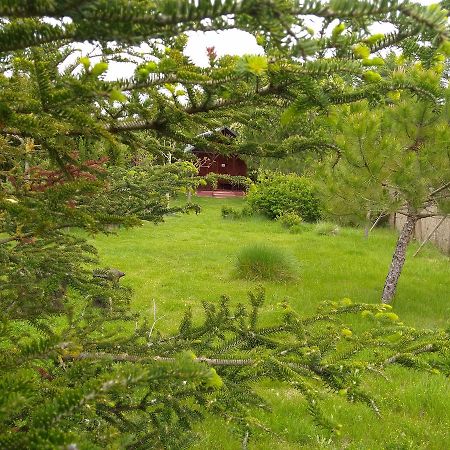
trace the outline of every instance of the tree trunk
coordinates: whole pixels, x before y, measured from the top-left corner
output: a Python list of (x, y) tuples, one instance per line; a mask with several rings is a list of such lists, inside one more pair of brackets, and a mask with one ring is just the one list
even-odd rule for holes
[(366, 224), (364, 230), (364, 236), (367, 240), (368, 239), (371, 223), (370, 219), (371, 215), (371, 211), (369, 209), (366, 214)]
[(389, 304), (394, 297), (397, 285), (406, 257), (406, 252), (408, 244), (413, 234), (415, 225), (417, 221), (416, 215), (408, 215), (405, 223), (402, 229), (398, 239), (393, 257), (385, 283), (382, 296), (382, 303)]

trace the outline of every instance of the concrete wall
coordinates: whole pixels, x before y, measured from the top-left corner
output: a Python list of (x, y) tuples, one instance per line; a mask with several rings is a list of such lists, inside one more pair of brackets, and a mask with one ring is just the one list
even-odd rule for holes
[[(442, 251), (446, 254), (450, 254), (450, 217), (447, 217), (428, 241), (433, 243)], [(427, 238), (429, 234), (442, 219), (442, 216), (437, 216), (420, 219), (416, 224), (415, 229), (415, 237), (418, 241), (423, 242)], [(396, 213), (391, 216), (390, 222), (396, 229), (401, 230), (407, 218), (402, 214)]]

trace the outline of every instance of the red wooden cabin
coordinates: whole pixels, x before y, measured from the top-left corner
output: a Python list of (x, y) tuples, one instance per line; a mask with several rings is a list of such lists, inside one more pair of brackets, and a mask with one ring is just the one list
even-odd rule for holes
[[(238, 155), (229, 155), (227, 156), (208, 151), (202, 150), (193, 146), (187, 146), (185, 150), (194, 153), (198, 159), (199, 175), (204, 176), (210, 173), (230, 175), (233, 176), (247, 176), (247, 165)], [(206, 196), (237, 196), (244, 195), (244, 191), (242, 187), (233, 186), (228, 180), (219, 178), (216, 190), (209, 186), (200, 186), (196, 194)], [(214, 130), (214, 132), (219, 132), (228, 137), (236, 138), (237, 134), (232, 130), (227, 127), (222, 127)], [(209, 131), (199, 136), (209, 136), (213, 134), (213, 131)]]

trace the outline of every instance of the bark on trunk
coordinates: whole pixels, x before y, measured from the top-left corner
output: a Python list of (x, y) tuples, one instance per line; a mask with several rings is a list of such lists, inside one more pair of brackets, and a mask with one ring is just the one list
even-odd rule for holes
[(390, 304), (394, 296), (399, 278), (405, 261), (407, 246), (413, 234), (415, 225), (417, 221), (416, 217), (412, 215), (408, 216), (399, 236), (389, 270), (385, 283), (382, 296), (382, 303)]
[(370, 219), (371, 213), (370, 209), (366, 214), (366, 224), (364, 230), (364, 236), (367, 240), (368, 239), (371, 223)]

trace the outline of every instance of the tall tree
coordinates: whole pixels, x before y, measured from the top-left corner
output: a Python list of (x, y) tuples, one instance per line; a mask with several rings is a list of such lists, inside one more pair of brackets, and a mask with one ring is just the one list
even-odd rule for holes
[(382, 303), (390, 303), (393, 298), (406, 256), (407, 245), (413, 235), (415, 224), (422, 218), (450, 213), (450, 177), (449, 90), (439, 86), (440, 76), (432, 69), (428, 71), (415, 67), (411, 76), (419, 77), (435, 87), (436, 99), (412, 97), (404, 92), (393, 93), (383, 105), (373, 106), (366, 102), (348, 107), (335, 109), (330, 116), (332, 138), (341, 151), (338, 163), (328, 167), (323, 185), (330, 211), (338, 216), (349, 216), (362, 221), (368, 213), (375, 215), (397, 212), (404, 215), (406, 219), (397, 242), (382, 294)]

